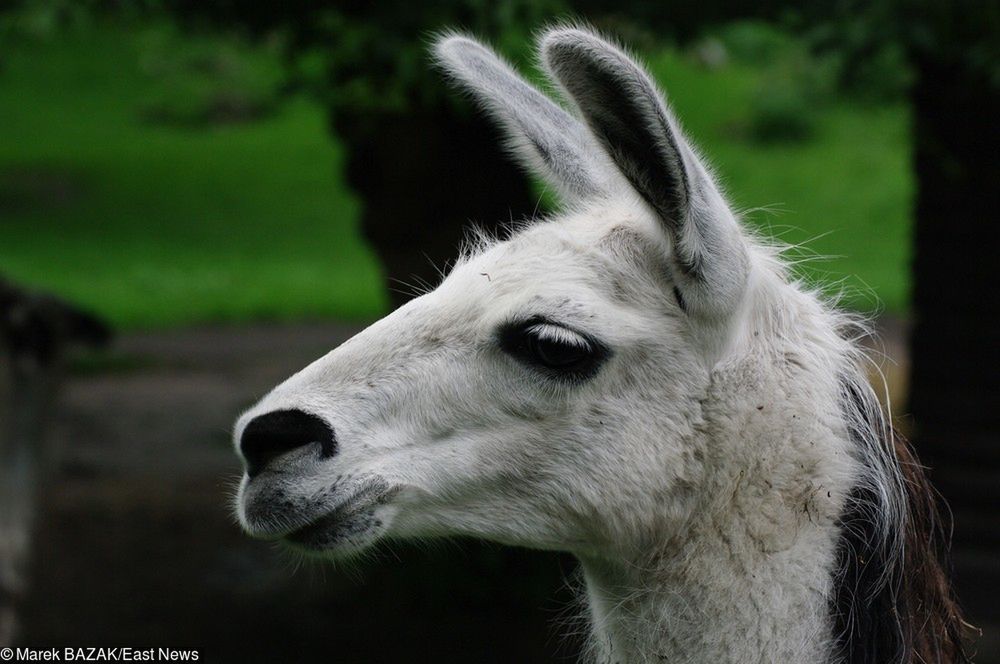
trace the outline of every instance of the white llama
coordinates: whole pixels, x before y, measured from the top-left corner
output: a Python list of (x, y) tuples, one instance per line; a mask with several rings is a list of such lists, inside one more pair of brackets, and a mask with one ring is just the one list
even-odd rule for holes
[(463, 36), (447, 35), (435, 45), (438, 61), (504, 129), (515, 157), (560, 194), (565, 209), (556, 217), (526, 224), (505, 240), (482, 239), (466, 253), (437, 288), (405, 305), (282, 383), (238, 420), (234, 437), (248, 469), (238, 496), (238, 517), (249, 534), (331, 557), (347, 557), (384, 539), (469, 535), (514, 545), (569, 551), (582, 563), (592, 636), (588, 656), (600, 662), (899, 662), (959, 660), (958, 616), (928, 537), (934, 501), (904, 445), (895, 444), (865, 376), (853, 324), (791, 278), (777, 252), (742, 229), (704, 163), (682, 134), (651, 78), (621, 50), (584, 29), (554, 28), (539, 41), (545, 71), (573, 107), (570, 113), (527, 83), (485, 46)]

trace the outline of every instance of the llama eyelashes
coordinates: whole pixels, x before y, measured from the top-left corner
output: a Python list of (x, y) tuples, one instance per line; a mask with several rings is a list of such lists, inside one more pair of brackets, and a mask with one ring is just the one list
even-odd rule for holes
[(593, 337), (542, 317), (534, 317), (522, 322), (513, 322), (502, 325), (497, 335), (500, 348), (516, 360), (543, 374), (546, 378), (569, 382), (579, 382), (593, 377), (610, 354), (609, 349)]

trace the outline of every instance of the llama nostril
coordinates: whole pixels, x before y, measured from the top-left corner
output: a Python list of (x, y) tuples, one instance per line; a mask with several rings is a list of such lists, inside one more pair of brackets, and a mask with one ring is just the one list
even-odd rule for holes
[(322, 457), (329, 457), (335, 455), (337, 446), (333, 428), (318, 416), (302, 411), (293, 409), (273, 411), (256, 417), (245, 427), (240, 440), (240, 449), (246, 461), (246, 469), (248, 477), (253, 478), (273, 459), (285, 452), (314, 443), (320, 443)]

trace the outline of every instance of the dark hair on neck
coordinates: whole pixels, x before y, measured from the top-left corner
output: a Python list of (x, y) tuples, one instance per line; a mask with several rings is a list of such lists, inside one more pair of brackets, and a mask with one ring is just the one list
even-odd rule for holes
[(949, 664), (970, 662), (961, 642), (965, 623), (951, 587), (947, 556), (951, 528), (943, 521), (940, 500), (908, 442), (884, 421), (879, 405), (858, 381), (843, 380), (843, 405), (853, 441), (858, 445), (860, 462), (871, 461), (876, 446), (887, 453), (867, 470), (873, 473), (889, 471), (894, 477), (870, 477), (854, 486), (840, 520), (841, 531), (830, 606), (834, 630), (836, 661), (845, 664)]

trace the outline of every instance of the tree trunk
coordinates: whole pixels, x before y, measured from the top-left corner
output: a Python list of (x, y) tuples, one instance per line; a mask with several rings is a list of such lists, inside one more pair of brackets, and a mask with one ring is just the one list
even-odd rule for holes
[(963, 7), (942, 3), (927, 11), (912, 50), (918, 76), (912, 93), (915, 143), (914, 165), (917, 182), (913, 305), (915, 310), (910, 407), (915, 423), (915, 443), (923, 461), (931, 467), (931, 477), (954, 511), (954, 553), (959, 594), (973, 624), (1000, 623), (1000, 605), (993, 594), (1000, 583), (1000, 530), (996, 502), (1000, 487), (1000, 314), (1000, 182), (998, 134), (998, 85), (989, 56), (990, 25), (997, 13), (986, 4)]
[(338, 117), (334, 127), (347, 148), (347, 182), (363, 198), (362, 231), (381, 259), (394, 305), (398, 306), (412, 297), (412, 286), (437, 285), (440, 273), (456, 258), (466, 225), (471, 222), (494, 231), (498, 225), (533, 214), (536, 203), (527, 179), (503, 151), (501, 139), (491, 125), (478, 115), (461, 115), (447, 106), (360, 118)]

